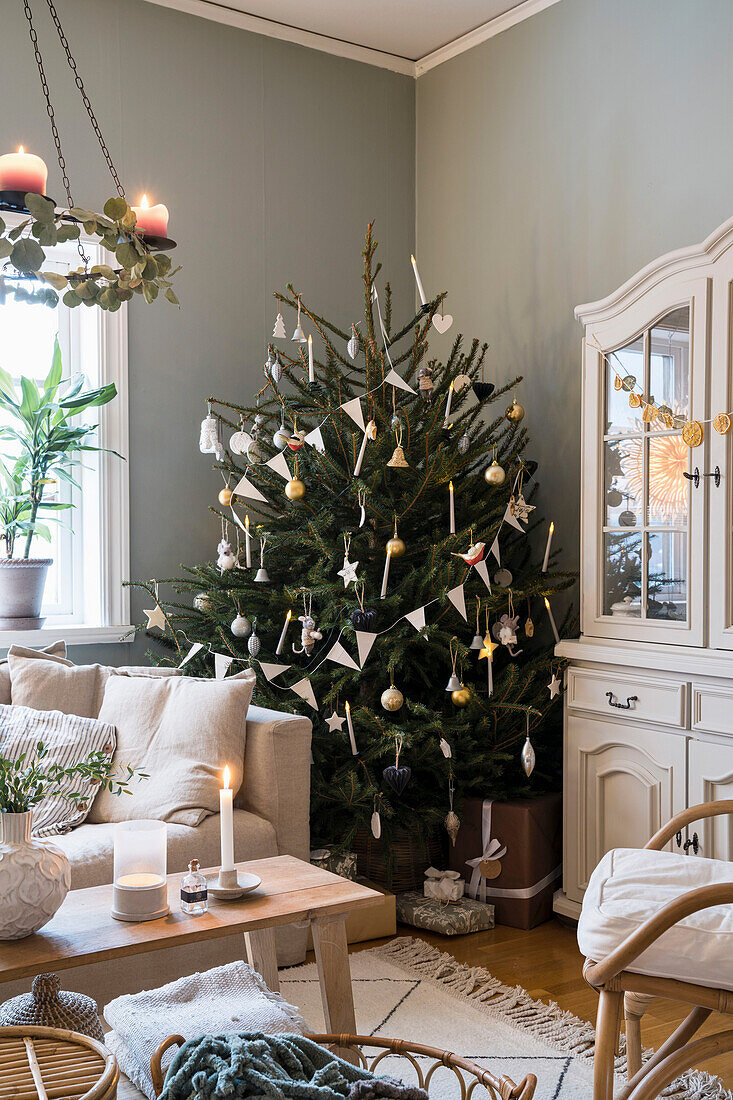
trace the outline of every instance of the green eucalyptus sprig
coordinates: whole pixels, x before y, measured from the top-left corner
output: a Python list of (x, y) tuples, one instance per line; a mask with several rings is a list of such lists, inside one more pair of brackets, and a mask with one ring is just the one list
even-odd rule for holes
[[(115, 311), (135, 294), (142, 295), (147, 303), (152, 303), (160, 293), (175, 306), (179, 304), (171, 279), (181, 267), (173, 269), (170, 257), (163, 251), (154, 252), (140, 233), (135, 232), (136, 215), (124, 198), (114, 197), (105, 202), (103, 215), (77, 207), (57, 210), (52, 201), (41, 195), (29, 193), (24, 197), (29, 216), (10, 229), (0, 216), (0, 261), (6, 261), (14, 271), (5, 279), (0, 273), (0, 305), (11, 293), (18, 301), (37, 302), (56, 307), (62, 290), (64, 304), (70, 307), (96, 305), (105, 310)], [(98, 264), (88, 268), (84, 265), (66, 274), (43, 270), (47, 248), (80, 238), (82, 227), (87, 237), (94, 239), (114, 256), (114, 264)], [(30, 289), (15, 281), (19, 279), (36, 284)]]
[(99, 750), (90, 752), (84, 759), (68, 766), (46, 762), (49, 749), (40, 741), (36, 748), (35, 759), (26, 764), (28, 753), (23, 753), (14, 761), (0, 754), (0, 812), (21, 813), (27, 812), (47, 797), (63, 794), (78, 806), (88, 802), (88, 795), (81, 790), (68, 793), (62, 790), (64, 781), (74, 777), (85, 784), (100, 784), (101, 789), (108, 790), (115, 795), (130, 794), (130, 785), (133, 778), (144, 779), (150, 778), (148, 774), (125, 765), (120, 768), (113, 763), (109, 754)]

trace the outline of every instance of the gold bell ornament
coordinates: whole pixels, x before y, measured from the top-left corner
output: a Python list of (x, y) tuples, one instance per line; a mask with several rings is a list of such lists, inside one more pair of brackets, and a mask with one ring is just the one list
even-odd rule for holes
[(506, 479), (506, 473), (504, 469), (498, 462), (496, 458), (496, 450), (494, 447), (493, 459), (491, 463), (487, 468), (484, 475), (486, 482), (491, 485), (497, 487), (503, 484)]
[(409, 468), (409, 463), (407, 462), (402, 444), (402, 428), (400, 424), (396, 431), (396, 436), (397, 444), (391, 457), (386, 465), (392, 468)]
[(402, 692), (396, 688), (392, 679), (390, 686), (382, 693), (380, 701), (382, 706), (386, 711), (394, 713), (402, 708), (404, 701), (404, 697)]
[(507, 408), (505, 414), (506, 418), (514, 423), (518, 423), (522, 421), (525, 415), (525, 410), (523, 406), (516, 401), (516, 394), (512, 402)]

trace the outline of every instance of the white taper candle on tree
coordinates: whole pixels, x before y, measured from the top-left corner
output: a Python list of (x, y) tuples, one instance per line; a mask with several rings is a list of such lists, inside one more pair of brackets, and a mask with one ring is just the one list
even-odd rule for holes
[(309, 372), (309, 382), (314, 382), (315, 380), (313, 354), (313, 344), (312, 335), (308, 335), (308, 350)]
[(556, 644), (560, 642), (560, 638), (548, 598), (545, 596), (544, 601), (553, 633)]
[(452, 398), (454, 389), (454, 385), (451, 380), (449, 387), (445, 411), (444, 417), (447, 421), (451, 413)]
[(411, 255), (411, 261), (415, 276), (418, 291), (421, 302), (423, 305), (427, 304), (427, 300), (414, 255)]
[(245, 553), (246, 567), (251, 569), (251, 545), (250, 524), (248, 512), (245, 516)]
[(455, 534), (455, 516), (454, 493), (454, 489), (452, 479), (449, 483), (449, 508), (450, 530), (450, 534)]
[(281, 655), (285, 641), (289, 625), (292, 615), (292, 611), (289, 609), (287, 613), (278, 644), (275, 651), (276, 655)]
[(220, 826), (221, 848), (221, 871), (234, 871), (233, 805), (233, 791), (230, 785), (230, 770), (228, 764), (224, 769), (223, 786), (220, 792)]
[(546, 572), (548, 568), (549, 558), (554, 530), (554, 522), (551, 522), (549, 526), (547, 541), (542, 568), (542, 573)]
[(359, 476), (362, 464), (368, 438), (368, 435), (365, 431), (356, 462), (354, 470), (354, 477)]
[(386, 595), (390, 564), (391, 554), (391, 550), (387, 549), (386, 556), (385, 565), (380, 596), (380, 599), (384, 599)]
[(350, 704), (346, 700), (345, 706), (347, 722), (351, 751), (354, 756), (358, 755), (358, 749), (356, 743), (352, 721)]

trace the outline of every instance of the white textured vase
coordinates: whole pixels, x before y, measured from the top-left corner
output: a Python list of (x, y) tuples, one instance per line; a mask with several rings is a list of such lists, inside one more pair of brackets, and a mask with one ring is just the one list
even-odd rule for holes
[(71, 871), (69, 860), (63, 851), (48, 841), (32, 838), (31, 831), (33, 812), (21, 813), (0, 813), (0, 940), (14, 940), (23, 938), (39, 930), (50, 920), (61, 905), (70, 889)]

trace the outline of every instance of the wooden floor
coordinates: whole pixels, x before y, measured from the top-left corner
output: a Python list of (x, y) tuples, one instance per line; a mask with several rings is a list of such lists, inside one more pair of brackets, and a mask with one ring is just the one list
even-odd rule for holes
[[(421, 938), (465, 964), (484, 967), (505, 984), (523, 986), (533, 997), (547, 1002), (551, 1000), (583, 1019), (594, 1021), (598, 997), (582, 978), (582, 958), (577, 947), (575, 929), (555, 920), (528, 931), (501, 926), (489, 931), (458, 937), (446, 937), (398, 925), (398, 933)], [(656, 1000), (644, 1020), (642, 1034), (644, 1044), (657, 1049), (690, 1010), (680, 1003)], [(733, 1089), (733, 1052), (714, 1059), (702, 1067), (720, 1076), (727, 1087)], [(730, 1028), (733, 1024), (731, 1017), (713, 1013), (699, 1035)], [(368, 942), (352, 949), (356, 950), (376, 945)]]

